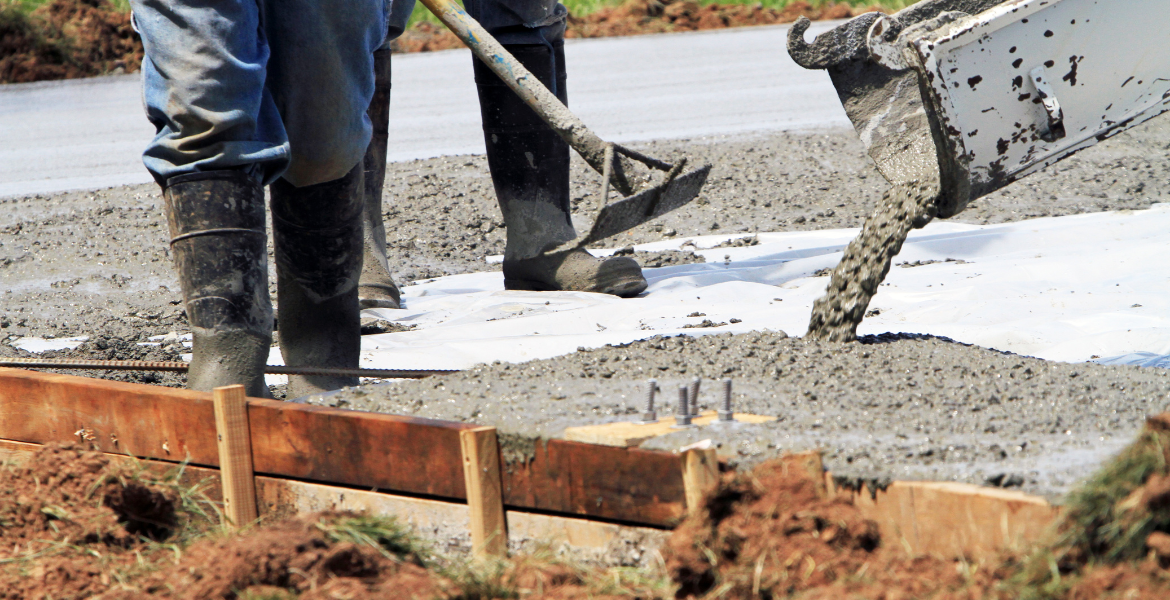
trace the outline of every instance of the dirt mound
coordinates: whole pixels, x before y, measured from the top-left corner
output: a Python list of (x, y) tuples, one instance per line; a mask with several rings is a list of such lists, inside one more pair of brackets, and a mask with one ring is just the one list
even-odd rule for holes
[[(734, 27), (790, 23), (803, 16), (813, 20), (849, 18), (866, 12), (885, 11), (881, 7), (856, 8), (848, 4), (829, 2), (816, 7), (805, 1), (794, 2), (781, 9), (766, 8), (758, 4), (701, 4), (688, 0), (628, 0), (619, 6), (602, 8), (590, 14), (579, 16), (570, 15), (566, 34), (567, 38), (588, 38), (716, 29)], [(444, 26), (423, 22), (408, 30), (392, 44), (395, 52), (416, 52), (459, 48), (465, 46)]]
[(966, 583), (952, 562), (927, 557), (905, 558), (898, 544), (883, 544), (876, 522), (865, 519), (845, 496), (827, 499), (822, 483), (789, 461), (777, 460), (762, 464), (749, 473), (729, 475), (705, 501), (701, 512), (690, 517), (675, 531), (663, 552), (669, 576), (678, 586), (677, 598), (698, 597), (711, 594), (726, 598), (772, 598), (793, 596), (831, 598), (929, 597)]
[[(23, 467), (7, 467), (0, 474), (0, 599), (87, 597), (108, 589), (111, 584), (111, 574), (124, 570), (135, 562), (135, 552), (148, 544), (169, 538), (179, 525), (177, 498), (173, 490), (135, 479), (133, 473), (112, 465), (102, 453), (84, 451), (76, 446), (46, 446)], [(84, 561), (83, 557), (98, 557), (96, 561)]]
[(344, 598), (355, 600), (367, 598), (432, 598), (445, 595), (451, 584), (423, 568), (421, 557), (393, 530), (387, 530), (384, 521), (348, 513), (324, 513), (304, 516), (270, 526), (261, 527), (240, 536), (198, 542), (187, 549), (181, 560), (140, 583), (144, 596), (199, 599), (243, 597)]
[(0, 600), (52, 598), (58, 600), (88, 597), (214, 599), (245, 598), (429, 598), (453, 595), (453, 584), (423, 568), (425, 553), (394, 520), (343, 513), (313, 514), (244, 531), (241, 535), (224, 536), (213, 504), (194, 487), (182, 485), (178, 473), (156, 477), (136, 463), (112, 462), (108, 456), (72, 445), (48, 445), (20, 464), (0, 469)]
[(0, 3), (0, 83), (15, 83), (83, 77), (139, 70), (143, 54), (140, 38), (131, 28), (129, 12), (120, 10), (107, 0), (53, 0), (26, 15), (13, 3)]

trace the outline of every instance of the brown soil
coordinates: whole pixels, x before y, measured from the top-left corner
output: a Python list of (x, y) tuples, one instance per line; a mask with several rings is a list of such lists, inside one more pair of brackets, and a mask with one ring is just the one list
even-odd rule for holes
[(54, 0), (25, 15), (13, 5), (0, 0), (0, 83), (13, 83), (86, 77), (121, 72), (133, 72), (139, 69), (143, 54), (140, 38), (131, 27), (130, 14), (119, 10), (106, 0)]
[[(745, 473), (727, 473), (699, 510), (679, 525), (662, 551), (662, 570), (591, 568), (538, 553), (498, 564), (433, 566), (407, 535), (391, 539), (367, 533), (373, 520), (349, 513), (319, 513), (249, 528), (236, 535), (223, 534), (216, 518), (195, 519), (191, 507), (192, 490), (74, 446), (47, 446), (19, 467), (7, 466), (0, 472), (0, 600), (101, 597), (122, 599), (401, 598), (615, 600), (685, 598), (911, 599), (968, 600), (1023, 598), (1072, 600), (1113, 597), (1140, 600), (1164, 598), (1170, 593), (1170, 536), (1160, 528), (1142, 539), (1143, 555), (1111, 562), (1104, 559), (1104, 546), (1077, 555), (1064, 540), (982, 564), (924, 556), (908, 557), (898, 543), (882, 539), (876, 524), (864, 518), (846, 496), (826, 498), (822, 481), (788, 460), (771, 461)], [(1166, 519), (1168, 493), (1166, 464), (1120, 495), (1119, 513), (1159, 523)]]
[[(791, 23), (803, 16), (813, 20), (850, 18), (866, 12), (885, 11), (881, 7), (855, 8), (848, 4), (831, 2), (815, 7), (804, 1), (797, 1), (781, 9), (744, 4), (712, 4), (704, 5), (688, 0), (628, 0), (619, 6), (603, 8), (585, 16), (570, 16), (566, 38), (591, 38), (716, 29), (735, 27)], [(416, 25), (395, 41), (393, 47), (396, 52), (412, 52), (451, 49), (465, 46), (443, 26), (424, 22)]]
[(295, 597), (303, 600), (337, 598), (356, 600), (381, 598), (426, 599), (447, 595), (451, 584), (442, 578), (434, 575), (415, 562), (405, 562), (374, 546), (332, 540), (326, 533), (330, 521), (352, 515), (334, 513), (308, 515), (232, 537), (198, 542), (185, 551), (181, 560), (139, 582), (140, 590), (114, 596), (127, 599), (153, 597), (195, 599), (213, 599), (241, 597)]
[[(105, 455), (72, 446), (44, 446), (20, 467), (6, 466), (0, 473), (0, 600), (102, 598), (139, 598), (226, 599), (242, 597), (296, 598), (429, 598), (451, 595), (452, 584), (424, 569), (418, 556), (407, 552), (393, 553), (378, 545), (356, 543), (334, 533), (358, 516), (345, 513), (314, 514), (255, 528), (233, 537), (221, 533), (216, 518), (202, 518), (189, 511), (193, 491), (165, 478), (157, 479), (124, 463), (113, 464)], [(211, 509), (211, 503), (204, 498), (202, 508)]]

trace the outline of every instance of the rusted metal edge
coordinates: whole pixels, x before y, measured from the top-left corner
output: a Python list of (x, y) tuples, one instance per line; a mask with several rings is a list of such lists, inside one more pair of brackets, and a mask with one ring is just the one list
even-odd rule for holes
[[(459, 432), (476, 425), (249, 398), (247, 403), (256, 474), (457, 500), (466, 500)], [(39, 444), (80, 440), (108, 453), (218, 467), (218, 458), (211, 394), (171, 388), (0, 368), (0, 439)], [(536, 440), (523, 450), (509, 449), (503, 465), (504, 502), (509, 508), (596, 518), (657, 527), (672, 527), (684, 514), (684, 492), (680, 456), (665, 452), (610, 447), (560, 440)]]

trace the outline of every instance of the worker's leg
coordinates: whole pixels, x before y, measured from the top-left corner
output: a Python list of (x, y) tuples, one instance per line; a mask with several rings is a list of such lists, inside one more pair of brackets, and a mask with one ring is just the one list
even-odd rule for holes
[[(475, 59), (475, 75), (478, 88), (489, 167), (507, 230), (503, 269), (506, 289), (575, 290), (634, 296), (647, 288), (638, 263), (627, 257), (598, 259), (582, 249), (552, 253), (547, 252), (577, 237), (570, 218), (569, 153), (568, 145), (539, 118), (529, 107), (481, 62)], [(567, 103), (566, 74), (563, 45), (566, 9), (555, 0), (466, 0), (467, 9), (493, 36), (563, 102)]]
[[(362, 267), (362, 209), (365, 197), (363, 158), (371, 141), (371, 126), (367, 111), (374, 94), (374, 51), (381, 46), (387, 30), (387, 7), (384, 0), (268, 0), (264, 29), (272, 47), (268, 84), (287, 131), (291, 149), (291, 164), (281, 179), (271, 185), (271, 204), (278, 283), (278, 336), (286, 365), (357, 368), (360, 348), (360, 330), (357, 286)], [(288, 396), (292, 398), (357, 384), (357, 377), (289, 376)]]
[(144, 164), (163, 188), (174, 256), (193, 337), (193, 356), (188, 374), (188, 387), (202, 391), (227, 384), (244, 384), (250, 396), (268, 396), (263, 375), (272, 337), (272, 313), (267, 284), (267, 256), (262, 183), (278, 177), (289, 162), (289, 147), (283, 126), (263, 82), (270, 50), (259, 28), (261, 13), (254, 2), (133, 0), (134, 18), (146, 51), (143, 63), (144, 99), (148, 116), (158, 132), (144, 154)]
[(375, 92), (367, 112), (372, 124), (372, 138), (363, 160), (365, 171), (365, 204), (363, 212), (363, 265), (358, 290), (360, 308), (401, 308), (400, 292), (390, 273), (386, 250), (386, 232), (383, 220), (383, 185), (385, 180), (391, 86), (391, 59), (390, 42), (403, 32), (414, 6), (414, 0), (396, 0), (392, 5), (387, 37), (382, 47), (374, 53)]

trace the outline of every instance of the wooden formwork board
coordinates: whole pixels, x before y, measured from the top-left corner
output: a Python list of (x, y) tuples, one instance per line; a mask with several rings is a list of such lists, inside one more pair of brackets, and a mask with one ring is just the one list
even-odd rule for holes
[[(406, 503), (425, 513), (429, 510), (459, 511), (466, 520), (467, 506), (442, 500), (467, 500), (459, 432), (475, 429), (474, 425), (301, 405), (260, 399), (247, 399), (258, 498), (262, 515), (297, 503), (324, 506), (322, 498), (336, 498), (338, 508), (363, 497), (373, 504)], [(142, 385), (0, 368), (0, 439), (37, 444), (81, 439), (106, 452), (174, 462), (185, 460), (198, 467), (218, 467), (211, 394)], [(684, 514), (687, 494), (683, 475), (686, 455), (548, 439), (536, 444), (529, 457), (501, 465), (502, 490), (510, 538), (526, 535), (526, 522), (550, 531), (595, 531), (597, 527), (567, 516), (601, 518), (634, 525), (671, 528)], [(1020, 493), (955, 483), (897, 482), (876, 493), (835, 491), (829, 477), (825, 494), (850, 493), (863, 514), (878, 523), (886, 539), (898, 541), (915, 553), (976, 557), (1019, 547), (1038, 538), (1059, 512), (1044, 499)], [(824, 471), (808, 454), (792, 458), (811, 472)], [(337, 486), (436, 497), (427, 501)]]
[[(475, 425), (248, 398), (254, 469), (259, 474), (466, 501), (459, 433)], [(39, 444), (83, 440), (106, 452), (215, 467), (219, 465), (211, 394), (153, 386), (0, 368), (0, 439)], [(503, 466), (503, 495), (507, 507), (616, 520), (660, 527), (673, 525), (684, 513), (684, 490), (680, 457), (671, 453), (598, 446), (562, 440), (548, 440), (537, 443), (531, 456)]]
[(1019, 492), (951, 482), (893, 482), (886, 489), (871, 493), (868, 489), (847, 492), (865, 517), (878, 523), (883, 539), (901, 544), (912, 553), (948, 557), (990, 558), (1002, 551), (1019, 550), (1040, 539), (1059, 515), (1059, 509), (1042, 498)]
[[(257, 475), (254, 480), (260, 519), (271, 519), (331, 510), (363, 512), (369, 514), (396, 517), (402, 522), (410, 525), (424, 537), (431, 531), (456, 532), (469, 532), (471, 522), (468, 504), (405, 496)], [(509, 541), (515, 544), (532, 541), (564, 545), (583, 550), (606, 551), (632, 540), (647, 548), (658, 548), (670, 534), (668, 530), (509, 510), (506, 514)], [(183, 482), (188, 485), (199, 483), (210, 501), (222, 501), (220, 470), (188, 465), (184, 470)], [(0, 460), (20, 464), (41, 446), (34, 444), (0, 441)], [(174, 463), (144, 460), (139, 463), (160, 474), (176, 467)], [(129, 460), (127, 456), (108, 454), (110, 460)]]

